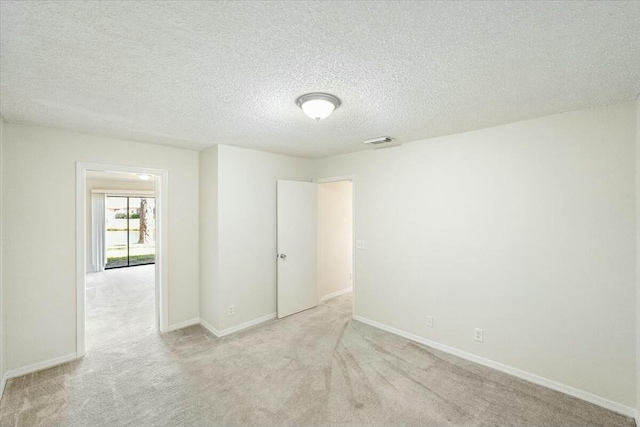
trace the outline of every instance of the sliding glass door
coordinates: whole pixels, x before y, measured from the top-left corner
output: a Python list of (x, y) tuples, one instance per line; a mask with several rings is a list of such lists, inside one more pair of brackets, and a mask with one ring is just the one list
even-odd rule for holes
[(155, 216), (156, 210), (155, 197), (106, 196), (106, 210), (105, 214), (106, 230), (107, 269), (155, 263)]

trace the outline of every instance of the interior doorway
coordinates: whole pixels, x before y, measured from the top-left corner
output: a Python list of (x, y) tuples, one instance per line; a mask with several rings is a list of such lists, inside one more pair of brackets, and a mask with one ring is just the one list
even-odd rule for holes
[(322, 302), (340, 298), (341, 311), (350, 311), (352, 317), (355, 316), (355, 285), (353, 244), (354, 240), (354, 205), (353, 176), (317, 180), (312, 182), (277, 180), (277, 246), (276, 250), (277, 292), (277, 318), (285, 317), (316, 306)]
[(318, 284), (320, 300), (325, 301), (347, 294), (351, 294), (353, 289), (353, 184), (351, 178), (346, 180), (326, 181), (318, 182)]
[(82, 357), (86, 351), (125, 341), (145, 333), (166, 332), (168, 327), (167, 252), (167, 194), (168, 174), (166, 170), (133, 167), (129, 166), (78, 162), (76, 169), (76, 269), (77, 319), (76, 348), (77, 357)]
[(106, 171), (86, 171), (87, 208), (86, 213), (87, 232), (86, 236), (88, 256), (85, 296), (86, 320), (85, 326), (86, 351), (95, 351), (115, 345), (126, 346), (127, 341), (155, 332), (155, 264), (155, 252), (156, 230), (155, 181), (149, 175)]

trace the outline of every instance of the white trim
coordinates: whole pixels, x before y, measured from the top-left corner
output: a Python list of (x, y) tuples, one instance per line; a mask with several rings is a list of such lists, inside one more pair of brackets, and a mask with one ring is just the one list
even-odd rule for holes
[(321, 297), (321, 301), (323, 302), (334, 298), (344, 294), (347, 293), (352, 292), (353, 287), (349, 287), (338, 291)]
[(5, 299), (4, 294), (4, 283), (3, 279), (4, 271), (3, 239), (4, 233), (4, 202), (3, 187), (4, 183), (2, 162), (4, 149), (4, 121), (1, 115), (0, 117), (0, 400), (2, 397), (6, 383), (5, 366), (5, 359), (7, 353), (5, 335), (5, 316), (4, 303)]
[(219, 336), (222, 337), (251, 327), (268, 321), (276, 318), (278, 313), (272, 313), (253, 320), (245, 322), (241, 324), (219, 331)]
[(168, 327), (167, 332), (169, 332), (184, 328), (195, 325), (200, 323), (200, 319), (198, 318), (193, 318), (195, 319), (191, 319), (171, 325)]
[(66, 355), (29, 365), (19, 368), (8, 371), (4, 376), (4, 380), (18, 377), (46, 369), (73, 361), (78, 358), (76, 353), (71, 353)]
[(132, 190), (102, 189), (92, 189), (90, 193), (101, 193), (113, 196), (121, 195), (126, 196), (155, 196), (155, 191), (143, 190)]
[(85, 286), (86, 264), (85, 232), (86, 228), (86, 172), (91, 170), (148, 174), (155, 176), (156, 182), (155, 192), (156, 202), (156, 224), (157, 228), (155, 273), (156, 289), (156, 328), (165, 333), (168, 327), (168, 253), (167, 248), (168, 222), (167, 218), (168, 206), (168, 171), (164, 170), (115, 164), (107, 164), (83, 162), (76, 162), (76, 169), (76, 354), (78, 358), (85, 355)]
[(200, 319), (200, 324), (206, 329), (214, 335), (214, 336), (219, 337), (221, 336), (219, 331), (209, 323), (202, 319)]
[(156, 256), (155, 270), (156, 288), (156, 305), (157, 309), (156, 318), (156, 325), (160, 332), (165, 332), (169, 324), (168, 301), (169, 297), (168, 288), (169, 283), (168, 260), (168, 207), (168, 171), (164, 170), (157, 174), (155, 178), (156, 182), (155, 190), (156, 196), (156, 225), (157, 229)]
[(257, 325), (268, 321), (276, 318), (278, 313), (271, 313), (271, 314), (263, 316), (223, 330), (219, 330), (214, 327), (203, 319), (200, 319), (200, 324), (206, 329), (211, 332), (214, 336), (219, 337), (223, 337)]
[(602, 397), (540, 376), (470, 353), (415, 335), (369, 319), (361, 316), (354, 316), (355, 320), (359, 321), (368, 325), (436, 349), (455, 356), (483, 365), (528, 381), (563, 393), (586, 401), (629, 417), (635, 417), (638, 415), (635, 409), (607, 399)]
[(76, 167), (76, 266), (76, 351), (77, 355), (83, 356), (85, 352), (85, 302), (86, 274), (85, 231), (86, 215), (85, 211), (86, 207), (85, 193), (86, 183), (86, 168), (77, 162)]
[(635, 419), (637, 426), (640, 426), (640, 93), (636, 99), (636, 144), (635, 142), (636, 154), (635, 162), (636, 170), (636, 236), (636, 313), (636, 374), (635, 378), (636, 382), (636, 403), (637, 413)]

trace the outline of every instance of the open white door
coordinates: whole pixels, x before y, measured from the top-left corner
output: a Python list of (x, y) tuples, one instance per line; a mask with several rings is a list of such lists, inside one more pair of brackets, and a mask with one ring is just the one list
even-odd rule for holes
[(313, 307), (318, 306), (317, 269), (317, 184), (308, 182), (288, 181), (278, 180), (277, 185), (277, 307), (278, 319)]

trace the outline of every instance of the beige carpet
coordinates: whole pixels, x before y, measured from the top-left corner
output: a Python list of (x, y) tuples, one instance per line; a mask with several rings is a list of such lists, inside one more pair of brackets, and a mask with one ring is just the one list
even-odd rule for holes
[(442, 353), (373, 328), (350, 319), (351, 296), (345, 295), (302, 313), (220, 339), (213, 337), (197, 325), (164, 335), (145, 334), (92, 351), (82, 360), (10, 381), (0, 404), (0, 426), (262, 426), (321, 426), (634, 426), (633, 420), (571, 397)]
[(145, 265), (134, 267), (110, 269), (99, 273), (91, 273), (86, 275), (86, 352), (92, 352), (133, 338), (156, 333), (155, 320), (155, 265)]

